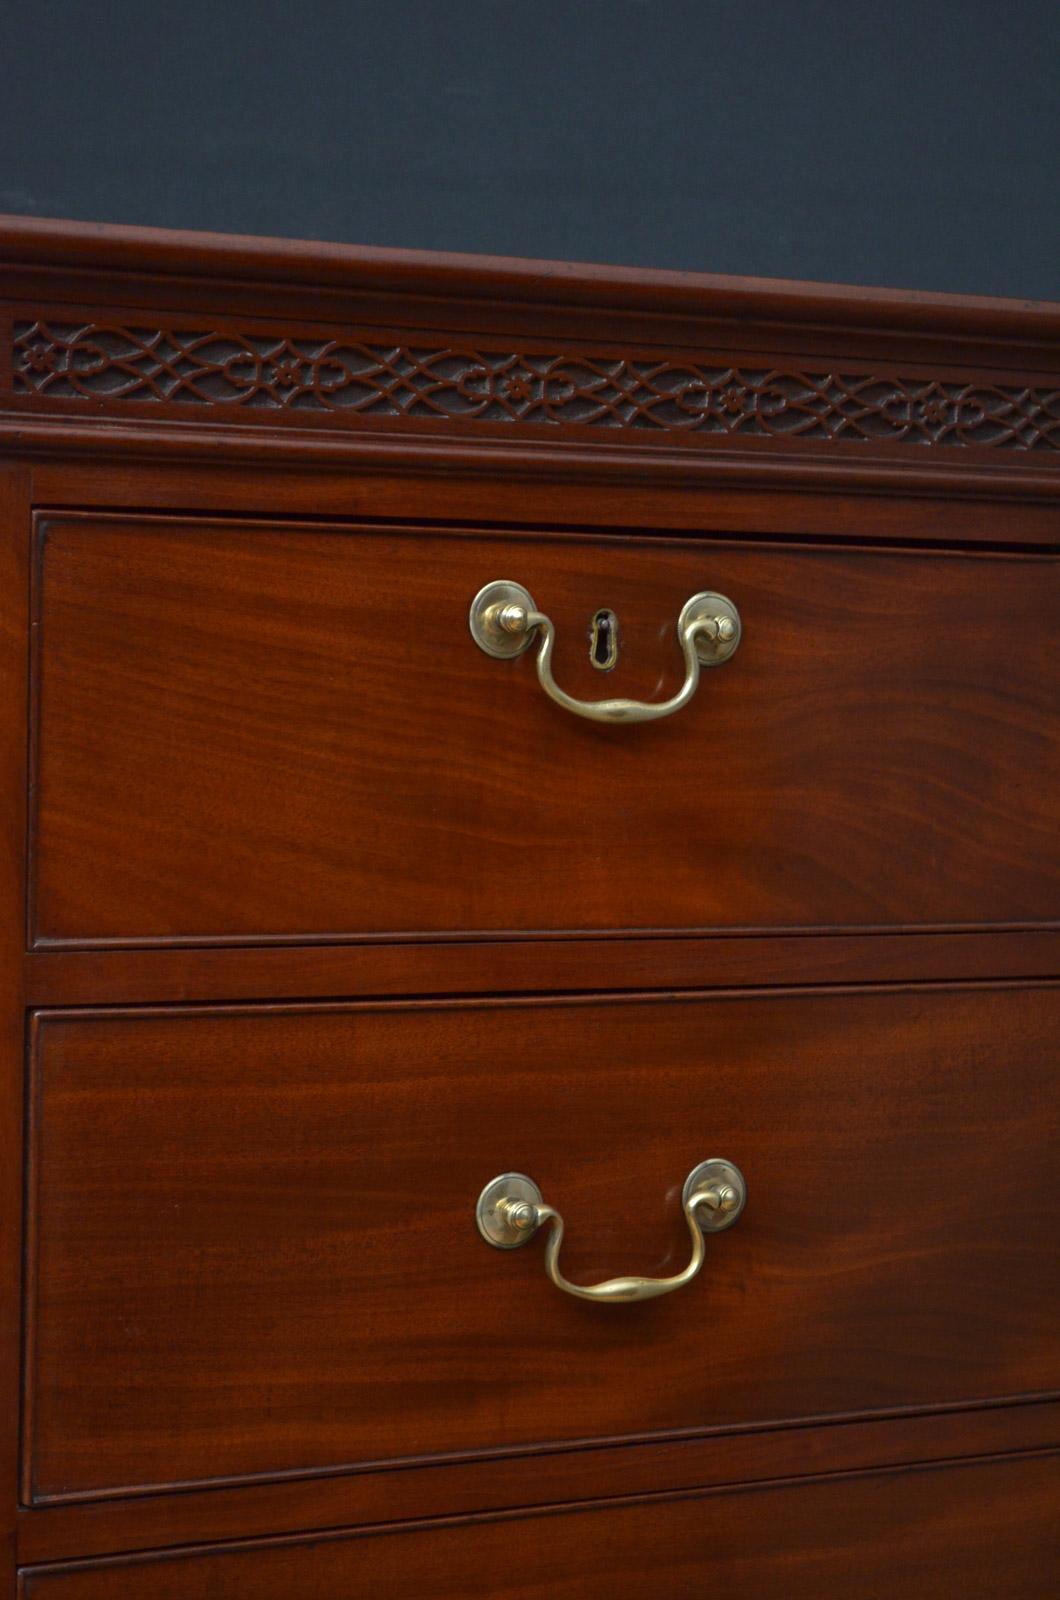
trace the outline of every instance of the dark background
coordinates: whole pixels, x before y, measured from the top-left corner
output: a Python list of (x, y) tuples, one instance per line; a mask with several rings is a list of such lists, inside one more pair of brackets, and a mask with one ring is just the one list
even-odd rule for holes
[(614, 0), (149, 0), (0, 0), (0, 211), (91, 220), (968, 292), (1060, 299), (1060, 5), (1054, 0)]

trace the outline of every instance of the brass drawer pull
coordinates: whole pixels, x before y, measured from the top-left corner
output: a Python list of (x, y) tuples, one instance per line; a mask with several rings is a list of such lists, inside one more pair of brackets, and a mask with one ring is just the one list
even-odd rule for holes
[(563, 1217), (552, 1207), (544, 1204), (540, 1189), (532, 1180), (520, 1173), (504, 1173), (487, 1184), (478, 1201), (476, 1216), (479, 1231), (487, 1242), (499, 1249), (512, 1249), (526, 1244), (545, 1221), (553, 1223), (545, 1253), (545, 1269), (552, 1282), (565, 1292), (582, 1299), (608, 1303), (642, 1301), (670, 1293), (690, 1282), (699, 1272), (705, 1256), (705, 1233), (717, 1233), (731, 1226), (739, 1217), (746, 1202), (746, 1184), (738, 1168), (723, 1159), (712, 1158), (695, 1167), (684, 1183), (682, 1203), (693, 1246), (691, 1259), (683, 1271), (668, 1278), (620, 1277), (589, 1285), (574, 1285), (561, 1272), (558, 1260), (564, 1232)]
[(528, 648), (535, 632), (541, 634), (536, 666), (539, 684), (556, 704), (580, 717), (601, 722), (645, 722), (669, 716), (687, 704), (697, 689), (701, 666), (716, 666), (731, 658), (741, 639), (741, 621), (735, 606), (725, 596), (707, 591), (692, 596), (684, 606), (677, 621), (677, 634), (685, 662), (686, 675), (682, 687), (669, 700), (653, 703), (619, 698), (584, 701), (565, 693), (555, 682), (550, 665), (556, 629), (548, 616), (538, 611), (527, 589), (510, 580), (496, 580), (484, 586), (472, 602), (469, 623), (473, 639), (485, 653), (498, 658), (515, 658)]

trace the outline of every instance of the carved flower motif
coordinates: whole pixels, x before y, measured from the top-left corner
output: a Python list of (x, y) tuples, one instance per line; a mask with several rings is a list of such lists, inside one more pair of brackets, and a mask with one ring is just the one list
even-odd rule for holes
[(27, 348), (24, 357), (25, 369), (36, 372), (45, 373), (55, 369), (58, 353), (55, 346), (42, 341)]
[(571, 397), (574, 391), (573, 385), (563, 372), (543, 375), (525, 366), (516, 366), (499, 371), (476, 362), (456, 379), (455, 387), (462, 397), (479, 405), (485, 402), (499, 402), (508, 407), (529, 408), (541, 403), (560, 404)]
[(723, 374), (713, 384), (699, 377), (684, 382), (674, 393), (674, 398), (680, 410), (695, 417), (702, 417), (707, 414), (740, 417), (748, 411), (750, 404), (748, 386), (737, 381), (734, 374)]
[(302, 384), (303, 363), (298, 357), (288, 356), (277, 360), (271, 370), (269, 377), (270, 384), (285, 387), (298, 387)]
[(524, 369), (514, 369), (504, 377), (501, 385), (503, 392), (507, 399), (516, 403), (529, 402), (533, 397), (534, 375)]
[(922, 401), (920, 408), (921, 418), (926, 423), (933, 426), (943, 425), (947, 419), (947, 408), (944, 399), (933, 397)]

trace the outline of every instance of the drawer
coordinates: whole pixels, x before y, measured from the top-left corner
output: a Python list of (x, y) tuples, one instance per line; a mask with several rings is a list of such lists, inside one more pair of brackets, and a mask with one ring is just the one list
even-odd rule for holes
[(20, 1594), (27, 1600), (320, 1600), (367, 1594), (374, 1600), (655, 1600), (687, 1600), (722, 1583), (742, 1600), (892, 1600), (902, 1594), (933, 1600), (1043, 1600), (1060, 1557), (1056, 1511), (1060, 1469), (1054, 1455), (765, 1487), (745, 1491), (506, 1518), (357, 1537), (334, 1536), (131, 1558), (25, 1573)]
[[(1060, 763), (1055, 707), (1056, 563), (1039, 557), (942, 554), (714, 540), (596, 537), (69, 515), (40, 522), (37, 570), (31, 935), (37, 946), (606, 931), (966, 926), (1055, 921), (1060, 901), (1060, 846), (1054, 818)], [(535, 677), (536, 642), (515, 660), (497, 660), (476, 647), (468, 628), (470, 601), (486, 582), (516, 579), (555, 622), (554, 681), (572, 697), (659, 700), (679, 691), (686, 671), (675, 624), (689, 596), (712, 589), (732, 598), (743, 620), (742, 642), (730, 661), (705, 671), (690, 703), (662, 721), (602, 726), (552, 704)], [(605, 674), (590, 662), (589, 621), (603, 609), (617, 617), (618, 662)]]
[[(771, 992), (638, 998), (45, 1013), (35, 1019), (32, 1042), (24, 1494), (38, 1501), (623, 1438), (1027, 1395), (1060, 1388), (1055, 1241), (1060, 1218), (1056, 1093), (1060, 989), (1043, 986)], [(567, 1223), (558, 1267), (577, 1285), (624, 1275), (677, 1275), (692, 1255), (680, 1199), (686, 1175), (711, 1156), (733, 1161), (747, 1178), (748, 1204), (731, 1229), (706, 1236), (703, 1271), (678, 1291), (640, 1303), (593, 1303), (562, 1292), (545, 1276), (546, 1226), (521, 1249), (492, 1249), (476, 1228), (476, 1199), (491, 1178), (512, 1171), (529, 1175)]]

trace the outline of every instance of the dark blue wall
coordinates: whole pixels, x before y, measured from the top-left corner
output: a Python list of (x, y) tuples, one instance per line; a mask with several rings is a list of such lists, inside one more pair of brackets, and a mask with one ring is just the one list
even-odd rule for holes
[(7, 0), (0, 10), (0, 209), (42, 215), (454, 250), (463, 250), (1060, 299), (1060, 4), (1055, 0), (666, 0), (38, 0)]

